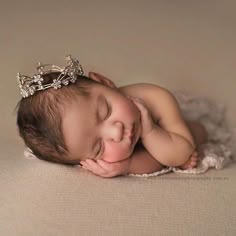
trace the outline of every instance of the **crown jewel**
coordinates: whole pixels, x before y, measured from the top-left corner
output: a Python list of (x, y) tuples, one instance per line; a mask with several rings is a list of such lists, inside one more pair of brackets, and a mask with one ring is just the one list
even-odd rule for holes
[[(68, 85), (69, 83), (70, 82), (75, 83), (76, 79), (77, 79), (77, 75), (84, 75), (84, 72), (81, 65), (80, 65), (78, 60), (71, 57), (69, 54), (66, 58), (67, 66), (62, 68), (58, 66), (51, 64), (42, 64), (39, 62), (37, 67), (35, 68), (38, 70), (38, 74), (36, 74), (32, 77), (26, 76), (27, 75), (22, 75), (19, 73), (17, 74), (17, 78), (19, 85), (22, 97), (25, 98), (32, 95), (37, 91), (44, 90), (49, 88), (53, 88), (56, 89), (61, 88), (62, 85)], [(54, 79), (52, 83), (44, 84), (43, 85), (44, 80), (43, 76), (51, 72), (60, 72), (60, 74), (57, 79)]]

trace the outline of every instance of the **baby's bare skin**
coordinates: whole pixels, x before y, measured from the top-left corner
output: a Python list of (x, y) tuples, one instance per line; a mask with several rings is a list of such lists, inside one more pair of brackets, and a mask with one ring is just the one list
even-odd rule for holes
[[(196, 121), (185, 121), (194, 139), (196, 146), (197, 146), (196, 148), (197, 150), (198, 146), (206, 142), (208, 136), (206, 130), (202, 124), (200, 122)], [(187, 169), (197, 167), (199, 159), (198, 153), (196, 150), (190, 157), (188, 161), (179, 167), (180, 168), (184, 170)], [(159, 169), (157, 166), (156, 171), (159, 171), (166, 167), (159, 162), (157, 160), (157, 163), (159, 163)]]
[[(198, 146), (206, 142), (207, 140), (207, 132), (205, 128), (200, 122), (194, 121), (186, 121), (186, 123), (193, 137), (197, 147), (198, 149)], [(188, 161), (179, 167), (182, 169), (184, 169), (193, 168), (197, 166), (199, 160), (198, 153), (196, 150), (190, 157)]]
[[(193, 137), (197, 147), (196, 149), (198, 148), (198, 146), (206, 142), (208, 136), (206, 130), (202, 124), (200, 122), (196, 121), (185, 121)], [(178, 167), (184, 170), (187, 169), (197, 167), (199, 159), (198, 152), (196, 151), (190, 156), (189, 161)], [(158, 171), (166, 167), (157, 161), (158, 162), (160, 166), (155, 170)]]

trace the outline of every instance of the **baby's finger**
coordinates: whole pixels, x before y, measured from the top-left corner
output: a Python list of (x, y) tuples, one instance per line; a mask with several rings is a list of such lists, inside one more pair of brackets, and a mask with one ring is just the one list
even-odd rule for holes
[(144, 101), (142, 99), (135, 97), (133, 97), (131, 98), (133, 102), (143, 105), (145, 105)]
[(106, 175), (105, 173), (103, 177), (113, 177), (118, 175), (116, 174), (120, 174), (124, 172), (122, 171), (125, 171), (124, 166), (122, 170), (122, 165), (123, 165), (125, 164), (121, 162), (123, 161), (121, 161), (110, 163), (107, 162), (102, 160), (98, 160), (99, 164), (105, 169), (107, 170)]
[(149, 112), (145, 104), (142, 102), (138, 100), (134, 100), (135, 105), (137, 106), (141, 113), (142, 114), (148, 114)]
[(87, 161), (87, 165), (89, 162), (90, 167), (90, 171), (97, 175), (101, 176), (102, 177), (111, 177), (115, 176), (116, 172), (118, 173), (115, 168), (118, 162), (116, 163), (109, 163), (105, 161), (101, 160), (97, 160), (97, 162), (90, 159), (88, 159)]
[(83, 168), (87, 170), (90, 170), (88, 168), (88, 164), (84, 161), (80, 161), (80, 163), (82, 167)]
[(81, 165), (82, 168), (86, 170), (88, 170), (88, 168), (83, 165)]
[(84, 166), (89, 170), (96, 174), (102, 175), (105, 171), (99, 164), (94, 161), (90, 159), (88, 159), (84, 161), (80, 164), (84, 164), (82, 165)]
[(148, 112), (148, 108), (147, 108), (145, 103), (140, 99), (135, 97), (133, 97), (131, 98), (134, 104), (136, 105), (139, 110), (141, 114), (142, 116), (142, 114), (146, 114), (147, 115), (149, 111)]
[(114, 164), (116, 163), (109, 163), (105, 161), (101, 160), (97, 160), (98, 164), (106, 171), (108, 172), (106, 173), (110, 172), (109, 173), (114, 171)]

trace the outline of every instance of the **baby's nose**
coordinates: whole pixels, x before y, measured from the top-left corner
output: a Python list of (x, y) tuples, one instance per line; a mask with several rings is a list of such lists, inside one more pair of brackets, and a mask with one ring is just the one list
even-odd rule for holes
[(121, 141), (123, 136), (124, 128), (123, 124), (120, 122), (115, 122), (112, 126), (110, 133), (111, 135), (110, 137), (116, 142), (117, 142)]

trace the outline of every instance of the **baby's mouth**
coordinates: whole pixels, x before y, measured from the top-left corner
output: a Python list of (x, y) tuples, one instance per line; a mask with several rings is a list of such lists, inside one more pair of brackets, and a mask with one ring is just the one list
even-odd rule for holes
[[(124, 137), (131, 138), (132, 138), (134, 134), (134, 124), (132, 124), (131, 127), (126, 129), (124, 135), (126, 136)], [(129, 126), (128, 124), (127, 126)]]
[(132, 127), (132, 134), (129, 138), (130, 144), (130, 146), (135, 146), (135, 144), (136, 144), (138, 140), (138, 135), (137, 137), (138, 133), (138, 128), (137, 123), (134, 123)]

